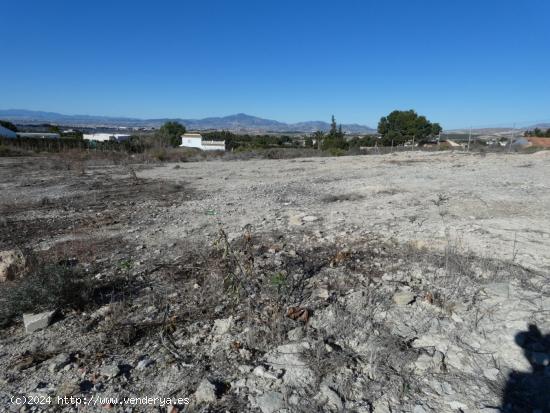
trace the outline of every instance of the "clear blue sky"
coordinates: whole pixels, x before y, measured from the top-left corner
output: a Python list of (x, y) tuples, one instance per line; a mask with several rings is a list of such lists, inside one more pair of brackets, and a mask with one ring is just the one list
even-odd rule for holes
[(332, 113), (343, 123), (354, 122), (375, 126), (379, 118), (392, 110), (412, 108), (447, 127), (510, 125), (514, 122), (550, 120), (550, 0), (485, 0), (305, 1), (236, 1), (99, 1), (95, 0), (45, 1), (9, 0), (2, 2), (0, 18), (0, 109), (20, 108), (80, 114), (194, 118), (226, 115), (240, 112), (290, 122), (306, 120), (329, 120)]

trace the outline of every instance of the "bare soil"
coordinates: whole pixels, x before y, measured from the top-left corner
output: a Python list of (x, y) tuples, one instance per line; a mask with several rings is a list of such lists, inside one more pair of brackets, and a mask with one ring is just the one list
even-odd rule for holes
[[(132, 166), (96, 160), (74, 162), (59, 158), (0, 158), (0, 251), (19, 248), (42, 264), (69, 265), (93, 282), (85, 306), (57, 308), (59, 317), (48, 328), (26, 335), (19, 314), (0, 331), (0, 403), (9, 411), (21, 411), (11, 400), (12, 395), (78, 395), (82, 397), (188, 397), (191, 403), (178, 405), (179, 411), (348, 412), (460, 412), (533, 411), (549, 401), (528, 395), (548, 384), (550, 310), (550, 153), (525, 154), (408, 153), (389, 155), (281, 160), (215, 161)], [(167, 407), (103, 404), (80, 406), (78, 411), (167, 411)], [(24, 411), (77, 411), (77, 407), (53, 404), (46, 406), (27, 405)], [(0, 284), (2, 299), (7, 300), (20, 281)], [(514, 377), (534, 383), (527, 389), (515, 384)], [(104, 374), (111, 367), (115, 375)]]

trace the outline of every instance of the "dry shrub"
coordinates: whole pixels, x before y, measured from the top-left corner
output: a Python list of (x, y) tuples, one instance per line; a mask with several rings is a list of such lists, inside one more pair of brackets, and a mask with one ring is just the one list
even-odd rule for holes
[(346, 201), (358, 201), (364, 199), (364, 195), (357, 193), (346, 193), (348, 194), (327, 195), (322, 198), (322, 201), (326, 203), (330, 203)]
[(37, 312), (56, 309), (83, 309), (90, 304), (92, 284), (85, 274), (74, 267), (51, 264), (46, 264), (34, 269), (29, 274), (18, 281), (0, 286), (0, 326), (4, 327), (9, 324), (17, 317), (28, 312)]

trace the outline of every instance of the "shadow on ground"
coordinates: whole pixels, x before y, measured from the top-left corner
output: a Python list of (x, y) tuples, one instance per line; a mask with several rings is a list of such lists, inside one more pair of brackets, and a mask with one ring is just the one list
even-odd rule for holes
[(502, 405), (502, 412), (507, 413), (550, 413), (550, 334), (543, 335), (536, 325), (530, 325), (527, 331), (520, 332), (516, 335), (515, 340), (518, 345), (523, 348), (524, 354), (531, 366), (531, 372), (524, 372), (514, 371), (510, 374), (503, 394)]

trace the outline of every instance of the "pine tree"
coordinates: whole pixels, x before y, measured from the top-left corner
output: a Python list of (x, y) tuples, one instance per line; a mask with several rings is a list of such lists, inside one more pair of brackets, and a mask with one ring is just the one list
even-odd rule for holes
[(334, 115), (332, 115), (331, 127), (330, 130), (329, 135), (331, 136), (335, 136), (337, 132), (337, 127)]

